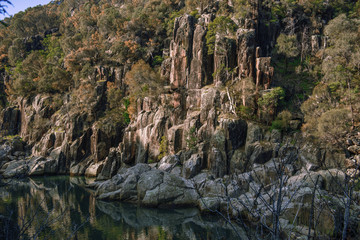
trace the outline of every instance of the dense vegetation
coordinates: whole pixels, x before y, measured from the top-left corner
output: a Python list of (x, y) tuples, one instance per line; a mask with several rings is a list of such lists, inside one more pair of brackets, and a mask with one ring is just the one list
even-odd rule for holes
[[(228, 6), (228, 1), (158, 0), (140, 0), (136, 1), (120, 0), (57, 0), (43, 6), (34, 7), (5, 20), (0, 30), (0, 72), (11, 77), (5, 79), (5, 92), (1, 96), (3, 105), (17, 97), (31, 97), (39, 93), (58, 95), (68, 92), (73, 94), (75, 99), (83, 104), (84, 100), (92, 97), (91, 89), (105, 79), (101, 72), (102, 67), (123, 67), (126, 73), (125, 84), (108, 81), (106, 85), (108, 102), (105, 114), (126, 123), (134, 112), (137, 99), (149, 95), (157, 96), (166, 83), (160, 76), (160, 66), (163, 60), (167, 58), (175, 18), (187, 12), (198, 19), (203, 12), (214, 12), (210, 6), (216, 6), (215, 17), (209, 25), (206, 38), (209, 55), (214, 54), (215, 34), (234, 35), (237, 28), (246, 24), (244, 20), (254, 18), (253, 8), (259, 3), (262, 10), (261, 22), (266, 25), (277, 24), (281, 26), (276, 45), (271, 51), (275, 73), (272, 91), (258, 98), (255, 106), (266, 111), (274, 119), (278, 113), (282, 112), (273, 124), (274, 128), (288, 129), (289, 114), (302, 114), (305, 123), (303, 128), (307, 133), (335, 142), (349, 129), (357, 124), (359, 115), (360, 53), (359, 43), (360, 37), (360, 1), (342, 0), (327, 1), (323, 0), (299, 0), (261, 1), (235, 0)], [(328, 39), (326, 48), (313, 53), (308, 47), (310, 44), (303, 41), (310, 32)], [(241, 98), (236, 98), (238, 116), (256, 119), (261, 115), (241, 104)], [(289, 24), (290, 19), (303, 19), (303, 22)], [(338, 114), (347, 117), (340, 120)], [(338, 129), (339, 124), (347, 129)], [(249, 91), (253, 91), (253, 87), (249, 87)]]

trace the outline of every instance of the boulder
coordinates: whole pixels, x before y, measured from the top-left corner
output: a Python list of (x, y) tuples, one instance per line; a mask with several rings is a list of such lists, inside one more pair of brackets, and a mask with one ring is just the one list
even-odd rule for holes
[(169, 172), (175, 167), (180, 164), (180, 160), (178, 156), (176, 155), (168, 155), (164, 157), (160, 160), (160, 161), (158, 169), (161, 170), (168, 172)]
[(137, 187), (138, 197), (141, 201), (143, 199), (147, 191), (153, 190), (156, 187), (160, 185), (163, 181), (164, 172), (161, 171), (156, 169), (152, 169), (152, 170), (142, 173), (137, 184)]
[(220, 206), (220, 198), (216, 197), (203, 197), (205, 198), (200, 198), (198, 201), (198, 206), (201, 212), (211, 212), (219, 210)]
[(47, 159), (40, 157), (41, 158), (36, 158), (29, 161), (31, 162), (30, 169), (28, 175), (31, 176), (38, 176), (48, 174), (56, 174), (58, 169), (58, 165), (56, 160), (52, 159)]
[(178, 207), (185, 206), (189, 207), (192, 206), (196, 206), (198, 198), (198, 195), (191, 181), (185, 179), (171, 174), (165, 173), (163, 183), (158, 186), (154, 189), (146, 192), (143, 201), (142, 199), (142, 204), (146, 206), (157, 207), (174, 207), (174, 206)]
[(26, 160), (22, 160), (18, 161), (15, 160), (4, 164), (2, 167), (1, 171), (3, 172), (2, 174), (4, 178), (10, 178), (14, 177), (23, 176), (27, 174), (29, 170), (29, 167)]

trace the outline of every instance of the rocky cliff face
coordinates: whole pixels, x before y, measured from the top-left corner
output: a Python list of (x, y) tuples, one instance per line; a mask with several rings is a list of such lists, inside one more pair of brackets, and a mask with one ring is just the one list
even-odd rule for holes
[[(274, 144), (270, 143), (264, 146), (254, 144), (265, 140), (254, 133), (261, 130), (254, 130), (253, 124), (234, 117), (234, 103), (227, 86), (231, 85), (232, 91), (241, 92), (247, 87), (244, 79), (250, 79), (255, 86), (257, 94), (269, 88), (274, 74), (274, 69), (271, 65), (270, 53), (275, 44), (276, 34), (280, 26), (273, 23), (269, 25), (257, 20), (260, 16), (262, 10), (255, 8), (253, 12), (253, 20), (246, 20), (244, 24), (239, 24), (235, 38), (216, 35), (214, 54), (209, 55), (205, 37), (210, 23), (215, 17), (213, 10), (204, 13), (198, 18), (186, 14), (175, 19), (173, 37), (170, 44), (170, 57), (162, 63), (162, 76), (167, 78), (170, 85), (169, 91), (156, 98), (150, 96), (138, 100), (136, 112), (132, 121), (125, 129), (118, 124), (105, 123), (97, 121), (107, 107), (106, 93), (107, 82), (114, 82), (120, 86), (124, 86), (124, 76), (130, 67), (100, 67), (89, 77), (96, 87), (88, 89), (89, 98), (77, 96), (78, 92), (61, 96), (62, 107), (53, 107), (54, 97), (46, 95), (38, 95), (33, 98), (18, 98), (13, 107), (8, 108), (3, 112), (2, 129), (8, 135), (19, 135), (30, 145), (34, 156), (49, 156), (57, 160), (59, 173), (69, 173), (75, 175), (99, 176), (101, 178), (108, 178), (115, 174), (121, 167), (131, 166), (138, 163), (157, 163), (159, 154), (179, 156), (184, 166), (191, 166), (195, 169), (184, 169), (181, 174), (187, 177), (190, 170), (192, 176), (203, 169), (208, 169), (217, 177), (222, 177), (258, 162), (264, 163), (274, 155)], [(223, 66), (233, 70), (232, 77), (212, 73)], [(253, 105), (253, 100), (243, 94), (243, 105)], [(313, 37), (311, 43), (317, 50), (320, 46), (319, 39)], [(195, 159), (194, 166), (188, 161)], [(225, 53), (218, 49), (226, 49)]]

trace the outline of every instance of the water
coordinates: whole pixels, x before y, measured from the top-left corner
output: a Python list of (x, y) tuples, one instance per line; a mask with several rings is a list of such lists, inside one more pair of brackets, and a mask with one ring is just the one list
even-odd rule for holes
[(73, 178), (62, 176), (43, 177), (28, 179), (20, 181), (13, 181), (5, 187), (0, 187), (0, 215), (10, 217), (13, 221), (9, 223), (0, 219), (0, 224), (7, 226), (19, 225), (20, 235), (25, 238), (48, 239), (112, 239), (150, 240), (181, 239), (236, 239), (236, 235), (227, 223), (217, 216), (206, 216), (200, 215), (197, 209), (181, 209), (171, 210), (142, 208), (135, 205), (115, 202), (108, 202), (97, 200), (89, 189), (84, 188), (84, 178)]

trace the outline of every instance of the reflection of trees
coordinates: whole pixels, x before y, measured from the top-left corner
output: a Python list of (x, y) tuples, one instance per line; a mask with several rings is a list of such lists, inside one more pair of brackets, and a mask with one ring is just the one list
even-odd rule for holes
[[(0, 187), (0, 196), (8, 196), (8, 201), (0, 200), (0, 214), (6, 215), (3, 206), (13, 211), (12, 217), (27, 237), (39, 236), (37, 238), (64, 239), (70, 238), (85, 239), (208, 239), (230, 239), (234, 236), (227, 224), (212, 217), (207, 218), (200, 216), (197, 209), (166, 210), (162, 209), (146, 209), (127, 204), (113, 203), (99, 201), (82, 187), (81, 178), (70, 179), (65, 177), (52, 177), (51, 180), (44, 178), (39, 178), (23, 181), (13, 182), (6, 190)], [(72, 234), (75, 229), (76, 233)]]

